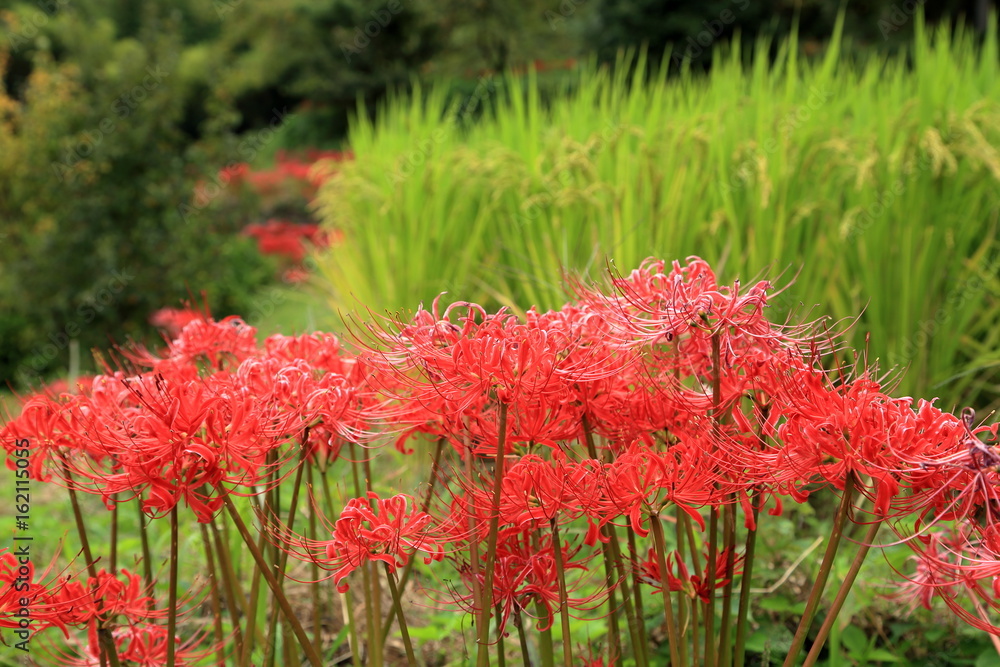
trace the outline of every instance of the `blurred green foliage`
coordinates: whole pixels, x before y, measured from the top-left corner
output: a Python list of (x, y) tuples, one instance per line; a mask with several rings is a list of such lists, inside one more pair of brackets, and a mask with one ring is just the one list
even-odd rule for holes
[(168, 18), (153, 22), (133, 37), (118, 37), (113, 22), (66, 9), (54, 13), (38, 31), (36, 6), (1, 15), (8, 39), (0, 44), (0, 70), (15, 57), (30, 64), (28, 75), (0, 89), (0, 306), (0, 377), (19, 386), (39, 381), (55, 370), (68, 368), (70, 341), (76, 339), (84, 352), (128, 337), (147, 338), (153, 333), (146, 320), (155, 310), (204, 293), (212, 307), (223, 312), (241, 311), (252, 304), (254, 290), (268, 280), (273, 269), (238, 232), (243, 222), (235, 217), (186, 211), (184, 206), (193, 200), (195, 183), (214, 161), (179, 128), (194, 90), (179, 74), (181, 42), (179, 26)]

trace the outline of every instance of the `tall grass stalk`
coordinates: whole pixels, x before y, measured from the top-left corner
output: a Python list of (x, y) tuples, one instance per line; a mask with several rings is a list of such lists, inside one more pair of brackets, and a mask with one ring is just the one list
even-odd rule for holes
[(721, 47), (708, 76), (687, 72), (669, 79), (639, 53), (614, 68), (583, 65), (569, 92), (544, 106), (534, 76), (498, 78), (484, 93), (495, 97), (496, 111), (474, 125), (456, 122), (442, 86), (417, 87), (410, 96), (390, 98), (372, 121), (360, 112), (349, 133), (356, 160), (342, 164), (320, 193), (319, 206), (326, 225), (345, 230), (345, 240), (319, 259), (336, 311), (394, 311), (429, 302), (441, 292), (487, 304), (558, 306), (564, 302), (563, 271), (599, 278), (608, 263), (623, 270), (648, 256), (705, 258), (729, 279), (781, 274), (791, 285), (777, 301), (775, 316), (861, 318), (849, 335), (855, 348), (871, 333), (870, 359), (906, 370), (899, 393), (942, 395), (942, 406), (984, 404), (999, 394), (988, 386), (1000, 366), (1000, 262), (995, 235), (1000, 217), (1000, 68), (995, 17), (982, 42), (964, 26), (928, 29), (918, 16), (913, 46), (895, 55), (857, 54), (838, 30), (819, 58), (800, 58), (796, 38), (757, 41), (751, 63), (743, 62), (741, 44)]

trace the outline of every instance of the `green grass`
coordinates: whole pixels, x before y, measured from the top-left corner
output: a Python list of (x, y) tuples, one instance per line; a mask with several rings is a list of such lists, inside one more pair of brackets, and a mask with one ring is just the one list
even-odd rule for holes
[[(738, 44), (712, 61), (719, 64), (706, 76), (642, 77), (649, 68), (641, 55), (615, 70), (586, 65), (564, 93), (544, 105), (536, 80), (508, 76), (470, 96), (465, 107), (447, 104), (446, 85), (417, 88), (411, 96), (391, 98), (372, 123), (361, 113), (349, 135), (357, 160), (343, 165), (320, 195), (320, 212), (326, 224), (347, 230), (347, 239), (320, 259), (335, 311), (412, 309), (446, 290), (452, 300), (471, 300), (523, 310), (531, 305), (554, 308), (565, 301), (561, 277), (566, 270), (599, 280), (609, 265), (627, 272), (646, 257), (703, 256), (728, 280), (772, 277), (779, 286), (795, 281), (777, 300), (775, 318), (857, 317), (849, 342), (862, 349), (870, 333), (869, 360), (906, 370), (900, 392), (942, 396), (945, 405), (988, 404), (1000, 395), (995, 385), (1000, 345), (1000, 261), (995, 236), (1000, 214), (1000, 78), (995, 29), (981, 46), (963, 27), (929, 32), (918, 18), (915, 42), (907, 53), (859, 57), (835, 34), (819, 60), (803, 60), (794, 35), (775, 45), (762, 39), (750, 64), (741, 63)], [(465, 122), (470, 104), (486, 104), (496, 108), (477, 123)]]

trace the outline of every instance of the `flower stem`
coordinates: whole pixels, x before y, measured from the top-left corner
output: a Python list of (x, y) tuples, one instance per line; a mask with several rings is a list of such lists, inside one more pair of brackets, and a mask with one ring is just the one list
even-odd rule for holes
[(855, 479), (853, 473), (848, 473), (844, 484), (844, 488), (840, 504), (835, 518), (830, 540), (814, 584), (811, 591), (788, 653), (782, 667), (792, 667), (796, 660), (805, 642), (806, 637), (833, 565), (843, 532), (844, 523), (851, 507), (855, 488)]
[(169, 576), (168, 604), (166, 661), (167, 665), (174, 665), (176, 645), (177, 594), (178, 578), (178, 541), (179, 537), (178, 514), (178, 507), (175, 503), (170, 512), (170, 553)]
[(723, 508), (723, 523), (724, 549), (726, 553), (725, 574), (726, 583), (723, 588), (722, 603), (722, 616), (719, 633), (719, 667), (731, 667), (732, 663), (733, 644), (731, 633), (731, 600), (735, 576), (736, 536), (736, 501), (735, 494), (730, 494), (729, 501)]
[[(365, 599), (364, 607), (366, 619), (366, 627), (368, 655), (372, 665), (381, 667), (382, 650), (382, 644), (378, 635), (378, 625), (381, 619), (374, 614), (374, 605), (372, 598), (371, 568), (365, 563), (359, 568), (362, 574), (363, 588)], [(349, 440), (348, 444), (349, 448), (355, 497), (363, 497), (363, 493), (359, 468), (359, 462), (356, 455), (354, 442)], [(330, 504), (328, 511), (330, 516), (334, 515), (331, 496), (327, 487), (327, 497)], [(325, 476), (323, 484), (327, 484)]]
[(140, 541), (141, 545), (143, 562), (144, 582), (146, 590), (152, 591), (154, 584), (152, 569), (151, 552), (149, 543), (147, 523), (142, 508), (141, 496), (136, 498), (136, 503), (138, 523), (140, 530)]
[(661, 590), (663, 597), (666, 624), (667, 628), (669, 648), (672, 665), (681, 665), (679, 657), (679, 640), (677, 627), (674, 618), (670, 594), (669, 577), (665, 556), (666, 549), (662, 522), (658, 514), (650, 513), (649, 518), (654, 538), (654, 550), (656, 554), (661, 580)]
[[(648, 657), (646, 653), (648, 642), (645, 624), (644, 603), (639, 568), (632, 567), (632, 588), (638, 639), (643, 655), (643, 663), (648, 664)], [(635, 531), (629, 522), (626, 528), (630, 558), (632, 563), (639, 562)]]
[(633, 603), (629, 581), (623, 562), (620, 545), (618, 541), (617, 532), (613, 524), (609, 523), (603, 527), (609, 537), (609, 544), (611, 548), (614, 562), (618, 572), (627, 622), (632, 643), (633, 652), (637, 667), (644, 667), (648, 664), (644, 635), (641, 631), (642, 617), (637, 615)]
[(566, 667), (572, 667), (573, 662), (572, 655), (572, 643), (570, 622), (568, 610), (568, 597), (565, 580), (565, 571), (557, 521), (553, 518), (550, 522), (552, 534), (553, 546), (559, 591), (560, 613), (563, 645), (564, 663)]
[[(321, 632), (322, 622), (322, 601), (320, 595), (320, 587), (312, 584), (311, 589), (313, 620), (313, 641), (317, 652), (322, 654), (322, 636)], [(311, 503), (308, 514), (308, 529), (309, 539), (317, 540), (316, 506)], [(306, 466), (306, 486), (313, 501), (313, 465)], [(319, 567), (315, 559), (310, 559), (310, 572), (312, 581), (319, 581)], [(352, 648), (356, 646), (356, 642), (352, 641)]]
[(514, 603), (514, 619), (518, 634), (522, 660), (522, 664), (528, 667), (532, 667), (526, 636), (523, 625), (519, 604)]
[[(208, 524), (215, 544), (215, 551), (223, 577), (224, 592), (226, 597), (226, 603), (233, 621), (233, 625), (238, 645), (241, 641), (240, 619), (246, 616), (246, 611), (242, 587), (233, 567), (232, 559), (228, 545), (228, 541), (218, 527), (214, 517)], [(254, 633), (255, 628), (248, 628), (248, 633)], [(261, 637), (255, 634), (257, 640), (262, 641)]]
[(715, 589), (717, 565), (718, 539), (718, 528), (719, 510), (717, 506), (712, 506), (710, 510), (709, 531), (709, 542), (706, 572), (708, 601), (705, 603), (704, 632), (705, 630), (704, 643), (705, 663), (706, 667), (716, 667), (715, 638)]
[[(609, 620), (608, 655), (608, 664), (611, 665), (620, 659), (621, 647), (621, 637), (616, 590), (616, 580), (610, 544), (602, 541), (601, 546), (605, 570), (605, 584), (608, 590)], [(598, 457), (592, 430), (587, 416), (585, 413), (581, 419), (583, 433), (588, 455), (592, 460), (597, 461)]]
[(499, 505), (504, 473), (504, 459), (506, 444), (506, 431), (508, 408), (507, 403), (499, 402), (498, 435), (494, 465), (494, 482), (487, 547), (484, 590), (483, 595), (484, 622), (478, 629), (478, 640), (479, 644), (477, 662), (478, 667), (486, 667), (490, 664), (489, 653), (489, 619), (492, 611), (493, 583), (499, 525)]
[(291, 625), (294, 632), (312, 667), (321, 667), (321, 660), (293, 611), (287, 599), (282, 592), (263, 555), (253, 539), (247, 527), (240, 516), (228, 493), (222, 493), (227, 508), (248, 549), (253, 557), (265, 580), (278, 600), (279, 605)]
[[(347, 620), (352, 652), (352, 659), (354, 667), (361, 667), (362, 647), (358, 634), (357, 625), (354, 621), (354, 606), (351, 600), (351, 591), (349, 589), (343, 593), (343, 605), (347, 611)], [(327, 515), (331, 517), (335, 515), (333, 497), (328, 478), (324, 471), (320, 471), (320, 479), (323, 490), (324, 500), (326, 507)], [(356, 464), (352, 464), (352, 470), (354, 474), (354, 482), (357, 496), (360, 496), (360, 482), (357, 475)], [(363, 578), (363, 590), (368, 591), (367, 574), (367, 569), (361, 567)], [(354, 459), (353, 442), (350, 446), (351, 459)], [(333, 603), (331, 599), (331, 607)]]
[(803, 667), (811, 667), (816, 661), (833, 625), (837, 618), (863, 564), (882, 523), (882, 518), (870, 524), (848, 572), (843, 581), (806, 658)]
[[(688, 602), (692, 599), (682, 592), (678, 594), (678, 612), (679, 646), (678, 650), (679, 656), (679, 665), (688, 665), (688, 649), (687, 633), (689, 625), (688, 610)], [(679, 517), (686, 513), (678, 509), (675, 523), (677, 547), (676, 551), (678, 560), (681, 561), (685, 558), (685, 541), (683, 524)]]
[(402, 608), (402, 604), (399, 591), (394, 580), (394, 576), (388, 563), (383, 563), (385, 570), (389, 588), (395, 609), (395, 614), (409, 665), (414, 666), (417, 664)]
[[(209, 576), (210, 584), (211, 606), (214, 624), (215, 639), (217, 655), (217, 667), (225, 667), (225, 659), (223, 637), (223, 629), (219, 588), (214, 555), (212, 550), (211, 541), (206, 524), (199, 523)], [(241, 652), (242, 645), (237, 643), (236, 650), (237, 657)]]
[[(497, 655), (498, 667), (506, 667), (505, 633), (500, 631), (500, 630), (498, 621), (497, 638)], [(501, 619), (503, 615), (503, 610), (501, 604), (497, 603), (494, 609), (498, 619)]]
[[(472, 579), (473, 604), (476, 615), (476, 623), (477, 637), (480, 626), (488, 623), (487, 613), (483, 606), (482, 583), (480, 579), (480, 561), (477, 518), (475, 512), (468, 512), (469, 546), (469, 554)], [(468, 480), (474, 480), (473, 452), (468, 437), (464, 436), (464, 448), (465, 472)]]
[[(435, 483), (438, 476), (438, 472), (445, 438), (438, 437), (431, 470), (429, 485), (423, 500), (421, 510), (423, 513), (427, 513), (432, 499)], [(410, 558), (407, 562), (404, 567), (398, 584), (401, 596), (405, 592), (413, 566), (414, 559)], [(382, 642), (384, 643), (390, 631), (394, 616), (395, 610), (387, 616), (385, 623), (383, 623), (381, 632)]]
[[(302, 440), (303, 445), (302, 454), (292, 488), (292, 494), (286, 524), (289, 532), (293, 531), (297, 510), (297, 506), (304, 470), (307, 465), (305, 445), (308, 436), (304, 436)], [(287, 565), (288, 552), (275, 547), (277, 557), (275, 576), (280, 578), (277, 583), (283, 592), (284, 571)], [(278, 614), (272, 611), (268, 633), (270, 637), (276, 630)], [(280, 499), (276, 499), (276, 505), (275, 514), (280, 508)], [(269, 517), (261, 517), (261, 522), (267, 521)]]
[(111, 512), (110, 539), (109, 570), (113, 574), (117, 574), (117, 553), (119, 526), (118, 515), (119, 511), (118, 504), (118, 493), (111, 495), (112, 502), (114, 503)]
[[(71, 471), (65, 459), (63, 459), (62, 464), (75, 521), (89, 576), (94, 582), (94, 586), (97, 586), (97, 573), (81, 509), (77, 498)], [(98, 634), (100, 649), (100, 660), (103, 667), (107, 662), (112, 667), (120, 667), (119, 658), (112, 634), (106, 626), (107, 619), (103, 609), (103, 599), (96, 595), (95, 589), (95, 604), (99, 613), (98, 619)]]
[[(377, 650), (373, 655), (375, 659), (372, 663), (381, 667), (384, 656), (384, 644), (380, 633), (382, 614), (382, 591), (379, 571), (374, 561), (365, 565), (370, 571), (370, 578), (371, 592), (368, 602), (371, 609), (371, 634)], [(363, 461), (363, 466), (365, 474), (365, 492), (372, 492), (371, 456), (366, 456)], [(370, 505), (375, 509), (375, 501), (371, 500)]]
[(743, 667), (745, 660), (745, 650), (746, 630), (755, 553), (757, 532), (756, 528), (759, 515), (760, 505), (763, 494), (758, 486), (754, 491), (752, 502), (752, 512), (754, 529), (748, 531), (745, 546), (743, 571), (741, 582), (734, 651), (734, 667)]

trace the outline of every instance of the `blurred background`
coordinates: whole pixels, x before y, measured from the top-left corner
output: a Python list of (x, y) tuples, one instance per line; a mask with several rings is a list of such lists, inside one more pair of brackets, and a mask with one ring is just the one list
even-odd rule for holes
[(599, 280), (609, 267), (626, 272), (649, 254), (672, 259), (701, 254), (728, 280), (768, 276), (784, 286), (775, 318), (860, 317), (848, 335), (912, 394), (940, 395), (948, 405), (992, 406), (997, 398), (998, 253), (995, 245), (1000, 179), (996, 29), (993, 0), (697, 0), (477, 0), (144, 0), (3, 0), (0, 7), (0, 372), (7, 389), (20, 391), (94, 368), (91, 353), (131, 339), (154, 345), (195, 310), (241, 315), (265, 334), (323, 328), (338, 331), (350, 313), (410, 311), (440, 294), (520, 310), (561, 305), (564, 273)]

